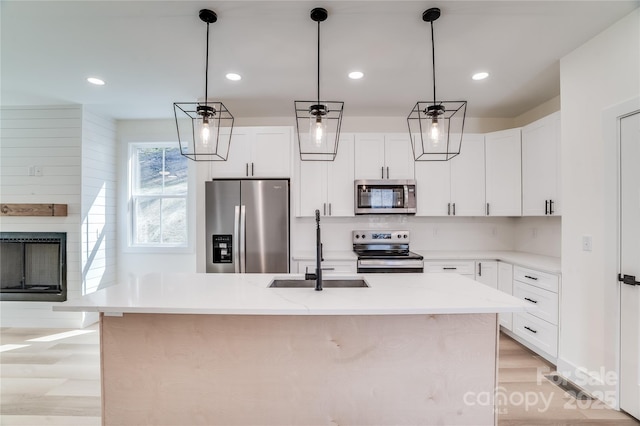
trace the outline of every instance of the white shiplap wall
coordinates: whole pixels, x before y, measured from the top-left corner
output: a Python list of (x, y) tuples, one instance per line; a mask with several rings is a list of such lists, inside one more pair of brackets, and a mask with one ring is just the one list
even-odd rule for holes
[[(83, 212), (83, 110), (81, 106), (3, 107), (0, 111), (0, 203), (55, 203), (68, 205), (68, 217), (0, 217), (0, 230), (7, 232), (67, 232), (67, 277), (68, 299), (83, 295), (83, 261), (81, 257)], [(4, 327), (78, 327), (87, 323), (81, 313), (52, 312), (52, 302), (0, 302), (0, 325)], [(33, 176), (29, 173), (32, 166), (40, 167), (41, 176)], [(102, 157), (104, 163), (113, 163), (111, 167), (115, 171), (115, 158)], [(91, 133), (87, 124), (86, 132)], [(115, 139), (110, 143), (115, 146)]]
[[(117, 184), (116, 165), (117, 159), (116, 126), (114, 121), (95, 114), (85, 108), (83, 112), (82, 129), (82, 163), (81, 174), (82, 178), (81, 209), (81, 236), (82, 294), (87, 294), (114, 284), (116, 279), (116, 190)], [(86, 314), (82, 325), (88, 325), (98, 320), (97, 314)]]

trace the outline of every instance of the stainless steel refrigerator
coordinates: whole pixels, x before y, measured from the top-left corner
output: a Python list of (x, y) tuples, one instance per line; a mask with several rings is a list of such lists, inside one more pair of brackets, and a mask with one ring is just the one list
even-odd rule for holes
[(280, 179), (222, 179), (205, 182), (206, 224), (206, 271), (220, 273), (289, 273), (289, 249), (290, 245), (289, 230), (289, 181)]

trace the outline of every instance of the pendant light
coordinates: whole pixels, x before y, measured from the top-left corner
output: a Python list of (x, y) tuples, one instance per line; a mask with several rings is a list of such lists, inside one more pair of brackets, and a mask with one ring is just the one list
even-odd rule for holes
[(317, 23), (317, 98), (312, 101), (294, 101), (296, 117), (296, 124), (300, 155), (301, 161), (333, 161), (337, 154), (344, 102), (338, 101), (322, 101), (320, 97), (320, 22), (326, 21), (328, 14), (325, 8), (314, 8), (310, 14), (311, 19)]
[(422, 13), (423, 21), (431, 23), (432, 59), (433, 83), (433, 101), (418, 101), (412, 110), (407, 119), (414, 157), (414, 161), (446, 161), (460, 154), (467, 102), (463, 101), (445, 101), (437, 100), (436, 93), (435, 62), (435, 48), (433, 22), (439, 18), (441, 13), (439, 8), (431, 8)]
[(198, 17), (207, 24), (206, 37), (205, 95), (202, 102), (174, 103), (174, 112), (181, 154), (194, 161), (226, 161), (228, 157), (234, 120), (233, 116), (227, 109), (222, 102), (209, 101), (208, 96), (209, 41), (209, 24), (217, 22), (217, 13), (207, 9), (201, 9)]

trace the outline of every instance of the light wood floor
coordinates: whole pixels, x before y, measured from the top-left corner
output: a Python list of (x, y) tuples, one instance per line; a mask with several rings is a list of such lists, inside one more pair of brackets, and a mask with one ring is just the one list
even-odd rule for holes
[[(96, 325), (83, 330), (84, 334), (78, 335), (60, 334), (74, 330), (0, 328), (0, 424), (4, 426), (15, 425), (39, 426), (44, 425), (100, 425), (100, 378), (98, 329)], [(640, 423), (623, 413), (609, 409), (597, 400), (577, 401), (542, 376), (553, 372), (553, 366), (508, 337), (502, 335), (500, 342), (498, 404), (500, 426), (527, 425), (636, 425)], [(469, 403), (484, 403), (483, 395), (469, 397)], [(45, 342), (40, 339), (50, 337)]]

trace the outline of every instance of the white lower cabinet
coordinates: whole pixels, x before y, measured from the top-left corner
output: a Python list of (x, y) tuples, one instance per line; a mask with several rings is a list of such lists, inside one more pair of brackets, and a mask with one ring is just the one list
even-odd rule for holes
[[(513, 265), (499, 261), (498, 266), (498, 290), (511, 295), (513, 294)], [(513, 329), (513, 313), (499, 313), (499, 325), (510, 331)]]
[(513, 295), (529, 303), (537, 309), (524, 313), (514, 313), (513, 318), (513, 333), (521, 339), (523, 343), (553, 363), (557, 363), (558, 343), (559, 295), (560, 280), (558, 275), (516, 266), (514, 268)]
[[(323, 261), (321, 264), (323, 271), (323, 276), (338, 274), (355, 274), (357, 270), (356, 260), (332, 260), (330, 261)], [(302, 260), (297, 262), (297, 272), (302, 274), (307, 272), (311, 273), (315, 273), (316, 262), (312, 260)]]
[(498, 288), (498, 261), (476, 261), (476, 269), (475, 280), (496, 289)]

